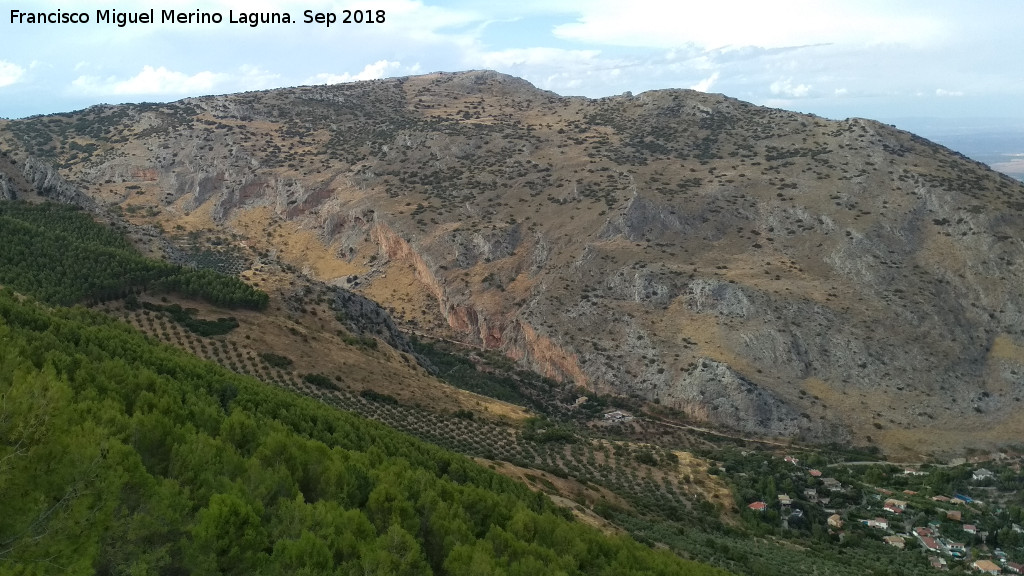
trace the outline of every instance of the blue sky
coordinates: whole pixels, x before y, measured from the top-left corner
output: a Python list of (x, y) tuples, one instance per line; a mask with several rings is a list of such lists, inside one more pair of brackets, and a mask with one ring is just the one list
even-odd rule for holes
[[(910, 123), (925, 117), (951, 124), (964, 119), (989, 118), (1024, 123), (1024, 33), (1024, 1), (863, 0), (839, 2), (827, 0), (676, 2), (637, 0), (523, 0), (501, 3), (422, 0), (371, 0), (349, 3), (281, 0), (215, 1), (153, 0), (145, 2), (74, 0), (71, 4), (45, 1), (27, 2), (15, 8), (24, 11), (83, 11), (90, 14), (91, 24), (10, 24), (11, 2), (0, 13), (0, 117), (14, 118), (83, 108), (91, 104), (174, 100), (185, 97), (316, 83), (329, 83), (442, 71), (489, 68), (526, 78), (537, 86), (565, 95), (603, 96), (661, 88), (690, 88), (721, 93), (758, 104), (838, 118), (857, 116)], [(226, 23), (228, 12), (279, 11), (301, 21), (304, 10), (340, 13), (346, 6), (386, 11), (385, 23), (323, 26), (310, 24), (248, 26)], [(197, 8), (225, 15), (222, 25), (143, 24), (120, 27), (94, 22), (96, 9), (131, 11), (172, 9), (193, 11)]]

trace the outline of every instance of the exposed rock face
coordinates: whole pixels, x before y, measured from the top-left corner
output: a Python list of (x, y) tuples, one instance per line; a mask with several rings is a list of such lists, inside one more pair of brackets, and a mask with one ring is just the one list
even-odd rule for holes
[(425, 367), (430, 364), (414, 352), (406, 336), (398, 329), (390, 315), (377, 303), (359, 294), (337, 287), (332, 287), (333, 296), (332, 309), (339, 313), (339, 317), (348, 330), (358, 335), (372, 337), (379, 337), (395, 349), (416, 356)]
[(11, 180), (6, 174), (0, 173), (0, 200), (12, 200), (17, 199), (17, 188)]
[(541, 374), (552, 379), (584, 385), (588, 383), (589, 379), (581, 367), (578, 358), (573, 354), (565, 350), (551, 339), (538, 333), (528, 324), (518, 321), (513, 327), (510, 334), (503, 342), (505, 348), (511, 352), (512, 357), (530, 366), (537, 366)]
[(687, 305), (697, 313), (713, 313), (723, 316), (748, 317), (752, 312), (752, 305), (740, 286), (717, 280), (697, 279), (689, 283), (687, 293)]
[(823, 437), (831, 436), (844, 441), (842, 430), (830, 430), (826, 423), (812, 421), (808, 416), (798, 414), (788, 405), (770, 392), (743, 378), (724, 364), (706, 359), (699, 359), (695, 366), (683, 377), (664, 389), (657, 391), (662, 402), (669, 402), (715, 424), (749, 434), (770, 434), (780, 436), (795, 436), (811, 434)]
[[(259, 213), (264, 226), (246, 228), (250, 244), (276, 250), (270, 229), (283, 221), (309, 231), (386, 306), (402, 309), (420, 295), (431, 299), (433, 312), (466, 342), (501, 350), (530, 368), (570, 384), (647, 397), (740, 431), (818, 440), (899, 444), (898, 430), (913, 431), (924, 442), (985, 445), (1013, 425), (1013, 407), (1024, 394), (1024, 186), (911, 134), (868, 120), (835, 121), (758, 107), (717, 95), (672, 89), (603, 99), (564, 98), (494, 72), (470, 72), (193, 99), (167, 105), (95, 107), (72, 118), (105, 126), (104, 138), (75, 137), (96, 147), (88, 159), (61, 158), (61, 172), (37, 161), (26, 174), (49, 195), (70, 197), (66, 181), (84, 182), (97, 201), (151, 206), (167, 224), (209, 213), (209, 225), (238, 232)], [(35, 152), (15, 127), (0, 131), (5, 144)], [(389, 271), (412, 268), (415, 287), (400, 285)], [(296, 265), (306, 265), (305, 253), (291, 253)]]
[(444, 287), (434, 275), (432, 268), (424, 259), (422, 254), (417, 251), (404, 239), (388, 226), (383, 224), (377, 224), (372, 229), (372, 234), (380, 251), (387, 259), (395, 261), (402, 261), (410, 263), (414, 266), (417, 279), (425, 285), (439, 302), (443, 303), (447, 300)]
[(22, 164), (23, 175), (35, 192), (39, 195), (55, 202), (68, 203), (82, 205), (89, 205), (92, 201), (86, 196), (82, 195), (76, 187), (67, 182), (51, 163), (30, 155)]
[(713, 221), (706, 213), (694, 214), (688, 211), (676, 211), (672, 205), (642, 196), (634, 195), (621, 213), (609, 220), (600, 234), (600, 238), (607, 239), (620, 235), (631, 241), (640, 241), (656, 239), (677, 242), (689, 236), (708, 235), (714, 237), (724, 233), (724, 223), (716, 221), (707, 229), (703, 225)]

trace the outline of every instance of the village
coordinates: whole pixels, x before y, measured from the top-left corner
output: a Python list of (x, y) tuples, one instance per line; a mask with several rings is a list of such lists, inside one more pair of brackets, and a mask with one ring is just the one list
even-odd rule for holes
[(826, 539), (848, 546), (871, 548), (871, 542), (881, 542), (900, 554), (922, 554), (933, 568), (983, 574), (1024, 574), (1024, 531), (1022, 527), (1020, 458), (999, 454), (977, 462), (957, 461), (944, 465), (898, 466), (881, 462), (827, 462), (817, 453), (804, 456), (780, 455), (766, 460), (767, 454), (746, 450), (731, 455), (720, 469), (733, 481), (738, 505), (745, 507), (741, 514), (751, 525), (772, 526), (771, 533), (783, 536), (800, 532), (816, 539)]

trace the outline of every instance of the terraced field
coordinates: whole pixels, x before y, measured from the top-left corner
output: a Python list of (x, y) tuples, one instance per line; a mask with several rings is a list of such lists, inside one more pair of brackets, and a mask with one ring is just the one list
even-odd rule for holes
[(494, 462), (505, 462), (522, 469), (542, 471), (562, 479), (571, 478), (587, 489), (568, 494), (554, 484), (534, 474), (524, 479), (535, 488), (573, 501), (580, 513), (601, 503), (601, 487), (621, 498), (633, 510), (683, 519), (699, 510), (714, 514), (734, 508), (728, 492), (708, 475), (704, 463), (680, 459), (674, 454), (650, 444), (596, 437), (589, 433), (576, 435), (571, 442), (530, 440), (521, 427), (473, 417), (471, 413), (444, 414), (401, 403), (392, 396), (368, 389), (358, 390), (343, 383), (341, 376), (311, 375), (273, 365), (241, 339), (233, 335), (210, 337), (196, 335), (175, 322), (164, 313), (147, 310), (128, 310), (118, 304), (106, 307), (108, 313), (122, 318), (151, 337), (267, 383), (311, 397), (342, 410), (354, 412), (435, 444), (470, 456)]

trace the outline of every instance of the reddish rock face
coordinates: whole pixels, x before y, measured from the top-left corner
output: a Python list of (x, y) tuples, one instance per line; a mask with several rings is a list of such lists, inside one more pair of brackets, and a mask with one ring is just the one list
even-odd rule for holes
[(134, 168), (131, 173), (132, 180), (136, 181), (155, 182), (158, 178), (158, 171), (154, 168)]

